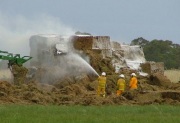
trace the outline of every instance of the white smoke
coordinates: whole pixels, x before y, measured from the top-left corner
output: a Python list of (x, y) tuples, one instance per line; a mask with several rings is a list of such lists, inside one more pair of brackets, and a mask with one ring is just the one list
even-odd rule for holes
[[(76, 81), (80, 80), (83, 77), (87, 77), (87, 75), (92, 79), (98, 76), (98, 73), (91, 67), (89, 63), (90, 61), (89, 57), (81, 51), (79, 51), (75, 50), (73, 46), (73, 42), (70, 37), (68, 39), (67, 37), (63, 39), (62, 36), (56, 35), (38, 35), (32, 37), (30, 41), (32, 45), (31, 46), (31, 53), (33, 57), (31, 61), (33, 64), (30, 65), (34, 65), (39, 69), (37, 75), (41, 74), (41, 76), (36, 76), (37, 81), (44, 83), (53, 83), (59, 81), (63, 81), (66, 79)], [(56, 47), (53, 47), (57, 45), (59, 46), (57, 50), (62, 51), (60, 54), (56, 54), (54, 51)], [(63, 51), (62, 49), (68, 49)], [(37, 44), (39, 44), (38, 47), (37, 46), (36, 48)]]
[(138, 70), (141, 63), (144, 63), (146, 61), (144, 55), (142, 47), (141, 47), (137, 45), (137, 46), (121, 45), (121, 47), (124, 51), (124, 58), (127, 65), (129, 67), (132, 69), (134, 69)]
[[(34, 18), (27, 18), (23, 16), (10, 17), (6, 16), (1, 13), (0, 14), (0, 41), (1, 45), (0, 46), (0, 50), (4, 51), (8, 51), (9, 53), (20, 54), (22, 55), (20, 56), (30, 55), (30, 53), (29, 40), (32, 35), (36, 35), (40, 34), (47, 35), (53, 34), (54, 35), (64, 35), (69, 36), (74, 34), (75, 32), (73, 29), (63, 24), (58, 18), (50, 16), (44, 15)], [(85, 61), (89, 61), (88, 57), (84, 56), (85, 60), (80, 56), (75, 53), (72, 53), (68, 55), (60, 58), (62, 60), (55, 61), (48, 59), (44, 59), (45, 65), (47, 65), (53, 66), (51, 70), (50, 66), (41, 79), (43, 80), (41, 81), (51, 81), (57, 78), (61, 78), (68, 75), (73, 76), (71, 75), (76, 76), (80, 69), (80, 73), (89, 71), (93, 73), (97, 74), (96, 71)], [(67, 61), (69, 62), (71, 63), (67, 63)], [(47, 62), (51, 63), (47, 64)]]
[(29, 55), (29, 39), (31, 35), (40, 34), (55, 34), (70, 35), (74, 34), (75, 31), (71, 28), (65, 25), (61, 22), (59, 18), (54, 17), (46, 15), (41, 15), (35, 18), (27, 18), (23, 16), (10, 17), (6, 16), (1, 13), (0, 14), (0, 41), (1, 45), (0, 46), (0, 50), (6, 51), (17, 54), (25, 55)]

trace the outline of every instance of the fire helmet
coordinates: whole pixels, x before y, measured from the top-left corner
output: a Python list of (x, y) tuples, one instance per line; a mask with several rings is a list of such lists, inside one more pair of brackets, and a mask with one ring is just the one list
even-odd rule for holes
[(103, 74), (101, 75), (106, 76), (106, 73), (104, 72), (101, 73)]
[(119, 77), (123, 78), (126, 77), (122, 74), (120, 74)]
[(136, 76), (136, 74), (134, 73), (132, 73), (131, 76)]

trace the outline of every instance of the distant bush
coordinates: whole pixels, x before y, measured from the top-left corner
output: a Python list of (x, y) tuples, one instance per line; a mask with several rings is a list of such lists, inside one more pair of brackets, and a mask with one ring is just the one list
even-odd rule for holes
[(173, 42), (168, 40), (162, 41), (164, 40), (160, 40), (154, 39), (156, 40), (149, 41), (140, 37), (141, 38), (134, 39), (131, 43), (131, 45), (139, 45), (143, 47), (143, 52), (144, 50), (145, 57), (147, 61), (164, 62), (165, 66), (165, 68), (169, 69), (173, 68), (178, 69), (180, 69), (180, 45), (178, 44), (173, 44)]

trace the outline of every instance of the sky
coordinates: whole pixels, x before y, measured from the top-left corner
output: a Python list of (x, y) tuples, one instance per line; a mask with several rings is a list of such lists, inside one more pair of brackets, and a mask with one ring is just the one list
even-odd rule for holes
[(86, 32), (91, 33), (92, 35), (105, 36), (103, 35), (110, 36), (112, 41), (117, 41), (121, 43), (129, 43), (135, 38), (142, 37), (150, 41), (154, 39), (163, 40), (169, 40), (175, 43), (180, 44), (180, 0), (0, 0), (0, 50), (4, 50), (17, 53), (28, 54), (29, 50), (28, 48), (29, 44), (28, 41), (31, 35), (42, 34), (56, 34), (69, 35), (73, 34), (77, 31)]

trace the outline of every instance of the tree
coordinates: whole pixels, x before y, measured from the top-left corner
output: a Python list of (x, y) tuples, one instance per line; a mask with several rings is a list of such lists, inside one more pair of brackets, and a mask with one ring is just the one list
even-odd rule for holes
[(149, 42), (149, 41), (141, 37), (140, 37), (136, 39), (134, 39), (133, 42), (132, 40), (130, 45), (139, 45), (143, 47), (144, 46), (148, 44)]
[(173, 42), (168, 40), (162, 41), (164, 40), (159, 40), (155, 39), (151, 41), (146, 41), (148, 40), (142, 38), (142, 37), (140, 38), (135, 39), (131, 42), (131, 46), (132, 44), (137, 45), (139, 45), (143, 47), (143, 52), (144, 50), (145, 57), (147, 61), (164, 62), (166, 68), (171, 69), (169, 68), (173, 68), (180, 69), (180, 45), (178, 44), (173, 44)]

